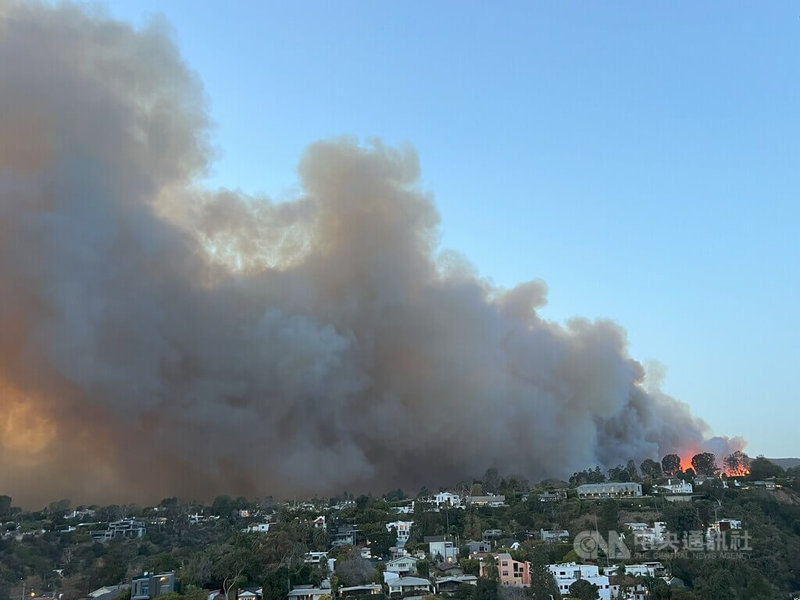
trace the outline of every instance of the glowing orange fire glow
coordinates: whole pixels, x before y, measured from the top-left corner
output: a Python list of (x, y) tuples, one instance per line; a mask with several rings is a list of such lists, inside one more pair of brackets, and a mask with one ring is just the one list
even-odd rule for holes
[(701, 450), (691, 449), (678, 453), (681, 459), (680, 467), (683, 472), (689, 469), (693, 469), (692, 465), (691, 460), (695, 455), (701, 452)]
[[(745, 465), (740, 466), (736, 469), (731, 469), (724, 464), (725, 456), (715, 456), (716, 462), (716, 466), (720, 469), (719, 474), (724, 474), (729, 477), (743, 477), (749, 474), (749, 469)], [(680, 467), (683, 472), (689, 469), (694, 469), (691, 462), (692, 458), (698, 454), (705, 451), (701, 449), (691, 448), (676, 453), (680, 458)]]
[(0, 416), (0, 446), (3, 450), (31, 457), (42, 454), (56, 438), (56, 425), (38, 410), (31, 398), (16, 391), (0, 379), (0, 391), (1, 405), (3, 410)]
[(729, 477), (743, 477), (749, 475), (750, 472), (748, 468), (741, 466), (735, 470), (725, 467), (722, 471)]

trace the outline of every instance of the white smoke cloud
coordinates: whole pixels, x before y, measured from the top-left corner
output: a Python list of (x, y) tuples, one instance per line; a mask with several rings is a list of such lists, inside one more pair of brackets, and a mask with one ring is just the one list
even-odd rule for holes
[[(310, 145), (299, 165), (300, 196), (283, 203), (195, 186), (209, 161), (208, 128), (201, 87), (183, 63), (163, 26), (139, 30), (73, 6), (46, 7), (27, 3), (8, 6), (0, 48), (0, 488), (22, 501), (41, 502), (68, 495), (85, 500), (150, 500), (169, 495), (319, 493), (453, 482), (494, 465), (532, 477), (559, 476), (596, 463), (609, 465), (704, 445), (709, 430), (685, 405), (643, 385), (644, 369), (627, 355), (625, 332), (612, 322), (575, 319), (564, 326), (541, 319), (536, 311), (546, 303), (546, 285), (535, 280), (504, 291), (479, 278), (463, 258), (437, 251), (439, 216), (430, 197), (418, 190), (419, 167), (415, 151), (342, 139)], [(740, 447), (742, 440), (714, 440), (719, 449)]]

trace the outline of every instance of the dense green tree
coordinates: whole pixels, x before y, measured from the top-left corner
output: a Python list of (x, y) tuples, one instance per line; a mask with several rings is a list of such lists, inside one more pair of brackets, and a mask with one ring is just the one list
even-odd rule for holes
[(211, 554), (212, 574), (219, 583), (225, 596), (228, 600), (232, 599), (231, 593), (240, 585), (248, 580), (248, 570), (253, 564), (252, 549), (237, 543), (234, 539), (234, 543), (222, 545), (213, 549)]
[(662, 578), (657, 578), (653, 584), (652, 587), (648, 588), (648, 592), (647, 600), (671, 600), (672, 591), (667, 583)]
[(598, 466), (593, 470), (587, 470), (574, 473), (569, 479), (570, 485), (576, 486), (585, 484), (602, 483), (606, 481), (606, 477), (601, 468)]
[(430, 563), (427, 559), (417, 560), (416, 569), (419, 576), (424, 577), (428, 577), (430, 574)]
[(781, 476), (784, 472), (781, 467), (762, 456), (759, 456), (751, 462), (750, 468), (749, 479), (752, 480), (761, 480)]
[(619, 523), (619, 505), (617, 501), (613, 500), (604, 500), (601, 504), (597, 514), (597, 529), (603, 537), (607, 536), (608, 532), (617, 530)]
[(701, 525), (696, 508), (690, 504), (686, 503), (677, 503), (673, 504), (668, 504), (663, 511), (663, 516), (668, 531), (682, 535), (689, 532), (699, 530)]
[(262, 596), (263, 600), (284, 600), (291, 589), (291, 580), (289, 570), (286, 566), (275, 566), (267, 571), (263, 579), (262, 592)]
[(127, 540), (109, 542), (101, 559), (96, 562), (96, 567), (91, 575), (90, 584), (94, 587), (99, 587), (102, 585), (119, 583), (126, 579), (128, 566), (135, 553), (135, 546)]
[(228, 496), (222, 495), (215, 498), (211, 506), (211, 510), (212, 514), (224, 517), (230, 517), (236, 509), (235, 501)]
[(484, 493), (489, 494), (497, 493), (499, 490), (501, 482), (501, 478), (498, 469), (492, 467), (487, 469), (482, 478), (482, 482)]
[(11, 517), (11, 508), (12, 498), (7, 495), (0, 495), (0, 522)]
[(501, 494), (505, 495), (507, 503), (512, 504), (516, 501), (519, 495), (528, 491), (530, 487), (528, 479), (520, 475), (513, 475), (505, 479), (502, 480), (499, 491)]
[(385, 499), (390, 502), (395, 502), (403, 500), (407, 498), (406, 494), (405, 494), (401, 488), (397, 488), (396, 490), (392, 490), (388, 492), (384, 495)]
[(149, 572), (163, 573), (164, 572), (176, 570), (180, 567), (180, 562), (173, 554), (166, 552), (162, 552), (148, 557), (145, 563), (145, 569)]
[(52, 502), (48, 505), (48, 515), (50, 518), (57, 517), (63, 517), (69, 510), (72, 502), (68, 499), (63, 499), (58, 501)]
[(380, 522), (376, 527), (368, 527), (364, 526), (364, 532), (369, 542), (369, 547), (373, 557), (388, 557), (391, 551), (390, 549), (396, 542), (396, 532), (393, 527), (392, 532), (387, 531)]
[(488, 579), (480, 578), (475, 587), (475, 591), (474, 600), (499, 600), (499, 585), (497, 581), (493, 579)]
[(557, 600), (560, 598), (558, 587), (556, 586), (555, 581), (548, 568), (549, 560), (544, 548), (537, 546), (532, 551), (530, 557), (530, 575), (531, 581), (530, 590), (530, 595), (533, 600), (548, 600), (552, 599)]
[(678, 454), (668, 454), (663, 457), (661, 462), (661, 466), (663, 473), (669, 476), (675, 476), (681, 469), (681, 460)]
[(709, 452), (704, 452), (694, 455), (691, 460), (691, 463), (697, 475), (712, 476), (716, 475), (720, 470), (716, 464), (716, 458), (714, 454)]
[(614, 482), (627, 482), (631, 480), (630, 475), (627, 469), (622, 465), (620, 464), (608, 470), (608, 480)]
[(465, 574), (470, 575), (479, 575), (480, 567), (480, 563), (478, 559), (462, 558), (459, 561), (459, 565)]
[(733, 577), (729, 570), (725, 569), (709, 569), (706, 575), (695, 579), (695, 594), (699, 600), (729, 600), (736, 597)]
[(662, 471), (661, 464), (653, 460), (648, 458), (641, 463), (640, 467), (642, 474), (645, 478), (652, 479), (656, 479), (662, 476)]
[(180, 570), (182, 582), (187, 586), (191, 586), (202, 587), (211, 581), (212, 575), (212, 564), (211, 560), (206, 552), (201, 551), (193, 553), (189, 556), (183, 559)]
[(477, 587), (470, 584), (461, 584), (456, 590), (453, 597), (457, 600), (474, 600), (475, 596), (476, 588)]
[(374, 577), (375, 573), (375, 569), (369, 561), (361, 557), (360, 553), (356, 549), (352, 549), (343, 559), (338, 560), (335, 567), (335, 571), (338, 578), (342, 585), (347, 586), (359, 585), (370, 582)]
[(469, 509), (465, 517), (465, 522), (463, 534), (464, 539), (476, 541), (482, 539), (483, 525), (480, 517), (475, 510)]
[(599, 599), (599, 587), (584, 579), (579, 579), (569, 586), (570, 597), (580, 600), (595, 600)]

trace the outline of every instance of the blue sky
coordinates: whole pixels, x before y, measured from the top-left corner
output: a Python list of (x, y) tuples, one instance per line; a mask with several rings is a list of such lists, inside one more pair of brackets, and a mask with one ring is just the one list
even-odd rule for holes
[(132, 0), (105, 3), (110, 14), (141, 26), (158, 14), (166, 18), (183, 55), (205, 86), (218, 154), (207, 183), (283, 199), (295, 193), (295, 166), (305, 146), (318, 139), (346, 135), (414, 146), (420, 154), (423, 188), (432, 194), (442, 216), (442, 246), (464, 253), (482, 275), (503, 286), (538, 277), (547, 282), (551, 298), (542, 315), (560, 321), (576, 316), (613, 318), (628, 330), (631, 356), (645, 362), (655, 358), (667, 368), (663, 390), (688, 403), (719, 434), (745, 436), (750, 454), (800, 456), (796, 435), (798, 340), (800, 177), (800, 12), (796, 3), (603, 3), (373, 1), (219, 2)]

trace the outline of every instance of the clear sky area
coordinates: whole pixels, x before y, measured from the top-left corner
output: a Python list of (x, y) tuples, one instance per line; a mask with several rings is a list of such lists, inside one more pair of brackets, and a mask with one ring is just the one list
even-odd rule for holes
[(309, 142), (344, 135), (417, 148), (424, 187), (441, 213), (441, 247), (461, 252), (482, 276), (505, 288), (538, 277), (547, 283), (550, 299), (540, 314), (561, 323), (573, 316), (612, 318), (628, 331), (631, 356), (649, 366), (653, 360), (663, 365), (663, 391), (689, 404), (716, 434), (746, 437), (748, 454), (800, 456), (797, 438), (800, 263), (800, 8), (796, 2), (745, 3), (489, 2), (372, 1), (222, 2), (131, 0), (102, 4), (111, 15), (139, 25), (163, 18), (185, 59), (204, 85), (218, 156), (205, 183), (281, 199), (296, 193), (296, 164)]

